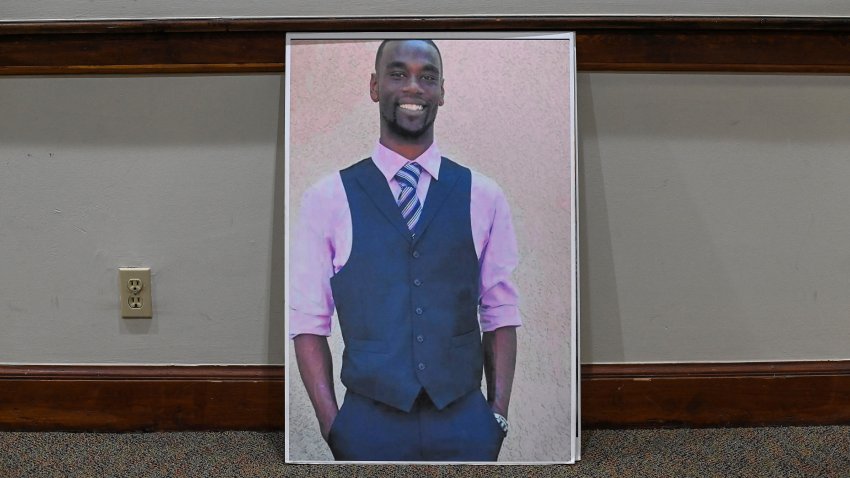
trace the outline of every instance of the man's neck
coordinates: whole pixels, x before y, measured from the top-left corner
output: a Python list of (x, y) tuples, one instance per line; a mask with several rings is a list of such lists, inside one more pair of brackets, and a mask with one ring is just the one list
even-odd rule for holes
[(423, 154), (433, 143), (433, 135), (423, 141), (416, 141), (412, 142), (404, 141), (399, 141), (394, 138), (382, 134), (379, 141), (383, 146), (395, 152), (408, 160), (414, 160)]

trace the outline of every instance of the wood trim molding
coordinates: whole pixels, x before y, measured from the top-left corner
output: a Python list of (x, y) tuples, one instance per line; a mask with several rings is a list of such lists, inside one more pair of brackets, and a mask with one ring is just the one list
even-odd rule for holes
[(790, 31), (850, 31), (850, 18), (802, 17), (668, 16), (579, 16), (557, 15), (524, 16), (520, 15), (504, 16), (483, 15), (479, 16), (402, 16), (314, 17), (237, 18), (109, 20), (1, 21), (0, 34), (15, 35), (44, 34), (147, 33), (158, 32), (296, 32), (337, 31), (420, 31), (503, 30), (526, 31), (563, 30), (693, 30)]
[[(0, 366), (0, 430), (48, 431), (53, 430), (143, 431), (176, 430), (281, 430), (284, 426), (284, 366), (47, 366)], [(753, 426), (782, 425), (822, 425), (850, 423), (850, 361), (822, 361), (818, 362), (586, 365), (582, 366), (582, 428)]]
[(282, 429), (284, 422), (284, 366), (0, 366), (0, 430), (50, 431), (57, 430), (133, 431), (196, 430), (217, 430), (226, 429), (259, 430)]
[(787, 361), (785, 362), (704, 363), (660, 363), (638, 364), (586, 364), (582, 366), (583, 378), (590, 380), (619, 379), (637, 379), (641, 380), (667, 378), (730, 377), (740, 378), (749, 377), (782, 377), (834, 375), (850, 375), (850, 361)]
[(582, 369), (582, 410), (583, 428), (593, 428), (678, 426), (699, 427), (732, 426), (826, 425), (850, 423), (850, 361), (819, 361), (811, 362), (685, 364), (633, 364), (585, 365)]
[(265, 32), (173, 33), (140, 33), (0, 35), (0, 74), (12, 75), (19, 74), (135, 74), (249, 72), (282, 72), (284, 67), (284, 37), (282, 33)]
[(577, 64), (581, 71), (664, 71), (850, 73), (850, 18), (703, 17), (581, 17), (559, 16), (520, 17), (481, 17), (311, 18), (147, 20), (18, 22), (0, 22), (0, 75), (58, 74), (280, 72), (284, 69), (284, 36), (286, 32), (321, 31), (391, 31), (466, 30), (535, 31), (570, 30), (577, 32)]
[(48, 381), (62, 380), (103, 381), (198, 381), (243, 382), (265, 381), (284, 382), (284, 366), (203, 365), (199, 366), (185, 365), (150, 365), (144, 366), (124, 365), (6, 365), (0, 367), (0, 382), (11, 380), (32, 379)]

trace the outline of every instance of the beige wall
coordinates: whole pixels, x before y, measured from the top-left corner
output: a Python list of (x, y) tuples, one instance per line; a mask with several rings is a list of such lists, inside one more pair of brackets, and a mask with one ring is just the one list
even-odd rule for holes
[(850, 148), (850, 77), (822, 75), (661, 74), (581, 74), (578, 85), (582, 185), (583, 360), (590, 362), (742, 361), (850, 358), (850, 249), (846, 246), (850, 227), (850, 163), (847, 159)]
[[(281, 80), (280, 75), (224, 76), (56, 77), (0, 77), (0, 363), (221, 363), (250, 364), (283, 363), (282, 314), (283, 197), (276, 184), (278, 150), (283, 151), (277, 138)], [(155, 317), (151, 320), (124, 320), (119, 315), (117, 268), (121, 266), (151, 266)]]
[[(519, 344), (518, 361), (510, 414), (515, 425), (499, 459), (507, 461), (565, 461), (570, 459), (570, 270), (570, 159), (572, 146), (568, 75), (571, 56), (568, 40), (436, 40), (443, 57), (445, 84), (445, 105), (440, 107), (435, 126), (436, 140), (443, 154), (492, 178), (504, 189), (513, 215), (521, 261), (515, 274), (524, 326), (518, 330)], [(290, 187), (292, 223), (297, 223), (301, 192), (320, 178), (369, 156), (378, 137), (379, 110), (369, 97), (369, 79), (379, 41), (358, 42), (296, 41), (292, 50)], [(295, 460), (332, 459), (318, 432), (313, 411), (300, 380), (294, 356), (290, 354), (290, 455)], [(339, 361), (343, 346), (335, 323), (334, 356)], [(336, 383), (340, 401), (345, 388)]]
[[(277, 168), (280, 75), (210, 76), (0, 78), (0, 363), (283, 363), (282, 283), (269, 268), (274, 252), (282, 253), (282, 201)], [(802, 75), (592, 74), (578, 75), (582, 202), (583, 361), (594, 362), (849, 359), (850, 259), (845, 247), (850, 202), (846, 153), (850, 148), (850, 77)], [(158, 316), (148, 325), (118, 319), (115, 267), (125, 262), (152, 263)], [(151, 187), (129, 189), (145, 198), (136, 226), (123, 217), (120, 194), (133, 170)]]
[(354, 2), (341, 0), (318, 2), (310, 0), (260, 0), (244, 1), (216, 0), (118, 0), (94, 2), (87, 0), (4, 0), (0, 18), (12, 20), (43, 19), (163, 18), (270, 17), (290, 16), (437, 15), (683, 15), (764, 15), (787, 16), (849, 16), (850, 10), (844, 2), (832, 0), (815, 0), (804, 2), (793, 0), (751, 0), (744, 2), (733, 0), (541, 0), (530, 1), (507, 0), (489, 1), (464, 1), (438, 0), (427, 2), (408, 0), (375, 0)]

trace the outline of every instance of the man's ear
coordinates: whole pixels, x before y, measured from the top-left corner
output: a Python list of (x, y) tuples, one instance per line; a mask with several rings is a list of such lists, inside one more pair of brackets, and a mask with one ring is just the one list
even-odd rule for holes
[(370, 80), (370, 95), (373, 102), (377, 102), (379, 101), (377, 81), (376, 73), (372, 73)]
[(441, 90), (440, 95), (439, 106), (443, 106), (444, 104), (445, 89), (444, 88), (444, 78), (440, 78), (440, 86)]

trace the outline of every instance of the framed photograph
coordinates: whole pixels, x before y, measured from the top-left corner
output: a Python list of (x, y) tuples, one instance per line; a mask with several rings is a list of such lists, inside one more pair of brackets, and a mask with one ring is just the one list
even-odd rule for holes
[(286, 373), (286, 461), (294, 463), (572, 463), (579, 459), (579, 353), (575, 37), (573, 33), (499, 32), (290, 33), (286, 39), (285, 115), (286, 201)]

